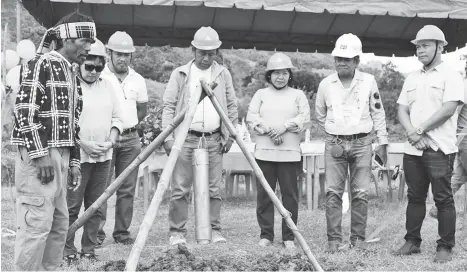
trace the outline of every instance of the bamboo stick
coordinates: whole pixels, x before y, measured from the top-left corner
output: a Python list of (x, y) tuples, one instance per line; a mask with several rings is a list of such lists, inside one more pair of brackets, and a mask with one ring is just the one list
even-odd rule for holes
[(286, 210), (269, 185), (261, 170), (255, 160), (252, 154), (249, 153), (244, 142), (238, 133), (226, 114), (223, 110), (218, 100), (215, 96), (210, 86), (203, 80), (201, 82), (204, 90), (220, 116), (222, 121), (227, 127), (231, 135), (235, 137), (237, 143), (243, 152), (253, 169), (257, 177), (271, 199), (283, 217), (287, 224), (294, 234), (304, 252), (309, 259), (316, 271), (323, 271), (323, 270), (312, 253), (305, 240), (298, 230), (291, 217), (290, 212)]
[[(159, 184), (141, 225), (135, 242), (126, 263), (125, 271), (134, 271), (136, 270), (140, 255), (146, 242), (147, 238), (157, 214), (158, 209), (163, 198), (164, 193), (168, 186), (176, 163), (192, 122), (196, 109), (198, 103), (190, 102), (186, 114), (184, 122), (181, 124), (176, 136), (175, 141), (160, 178)], [(199, 101), (202, 96), (202, 88), (197, 88), (191, 97), (192, 101)]]
[(161, 132), (155, 140), (148, 145), (128, 167), (115, 179), (98, 199), (85, 211), (83, 215), (76, 220), (69, 228), (68, 232), (68, 236), (69, 236), (76, 232), (116, 191), (132, 171), (138, 168), (139, 165), (147, 159), (154, 150), (160, 146), (163, 142), (175, 129), (184, 119), (185, 117), (186, 108), (179, 113), (170, 125)]

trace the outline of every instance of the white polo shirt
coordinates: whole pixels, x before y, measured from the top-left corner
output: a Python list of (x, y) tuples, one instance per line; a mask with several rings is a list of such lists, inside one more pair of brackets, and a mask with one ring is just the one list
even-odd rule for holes
[(111, 72), (107, 64), (101, 75), (107, 78), (113, 85), (118, 97), (121, 101), (122, 108), (123, 114), (123, 129), (131, 128), (135, 126), (139, 123), (138, 119), (136, 103), (143, 103), (148, 102), (147, 88), (146, 86), (145, 79), (133, 69), (129, 67), (128, 74), (121, 83), (115, 74)]
[[(419, 127), (422, 123), (426, 121), (437, 111), (442, 107), (443, 103), (453, 101), (464, 102), (464, 84), (461, 75), (443, 62), (437, 66), (427, 71), (421, 69), (410, 74), (405, 81), (399, 98), (397, 104), (408, 106), (410, 111), (410, 121), (415, 128)], [(432, 146), (436, 151), (439, 147), (444, 154), (451, 154), (457, 152), (456, 141), (456, 131), (458, 116), (458, 110), (457, 112), (443, 124), (432, 130), (426, 132), (432, 141)], [(407, 141), (404, 147), (406, 154), (421, 156), (424, 150), (419, 150), (413, 146)]]

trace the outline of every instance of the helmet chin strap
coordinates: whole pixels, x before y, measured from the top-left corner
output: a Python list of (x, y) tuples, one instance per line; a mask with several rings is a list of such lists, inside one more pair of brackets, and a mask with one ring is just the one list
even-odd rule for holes
[(428, 67), (432, 64), (436, 57), (438, 50), (438, 40), (436, 40), (436, 46), (434, 55), (431, 61), (426, 65), (424, 66), (427, 67)]
[(286, 84), (282, 87), (278, 87), (273, 83), (271, 81), (271, 83), (275, 89), (279, 90), (283, 89), (289, 85)]

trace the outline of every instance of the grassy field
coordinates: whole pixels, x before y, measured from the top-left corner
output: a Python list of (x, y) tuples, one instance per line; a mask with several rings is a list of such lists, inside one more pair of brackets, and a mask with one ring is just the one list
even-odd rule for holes
[[(353, 270), (396, 271), (467, 271), (467, 252), (458, 244), (454, 251), (453, 261), (443, 265), (432, 263), (435, 252), (437, 233), (437, 220), (426, 217), (422, 231), (422, 254), (406, 257), (393, 256), (392, 252), (402, 245), (405, 232), (405, 203), (399, 207), (395, 204), (387, 205), (380, 199), (372, 198), (370, 204), (367, 234), (373, 232), (386, 218), (390, 218), (386, 229), (381, 232), (379, 242), (370, 244), (370, 251), (366, 252), (352, 249), (335, 254), (328, 254), (324, 252), (327, 244), (325, 215), (323, 210), (310, 211), (306, 209), (305, 203), (301, 203), (298, 227), (324, 270), (345, 271)], [(255, 213), (255, 202), (244, 199), (234, 199), (224, 202), (222, 213), (223, 234), (229, 242), (225, 244), (197, 245), (194, 238), (193, 207), (190, 207), (190, 219), (188, 223), (188, 249), (194, 256), (209, 259), (229, 260), (233, 262), (254, 262), (269, 254), (276, 254), (281, 252), (280, 222), (281, 218), (276, 211), (275, 224), (276, 239), (272, 248), (262, 248), (256, 245), (259, 239), (259, 233)], [(141, 264), (148, 265), (168, 248), (168, 224), (167, 220), (168, 206), (165, 202), (161, 207), (140, 259)], [(76, 266), (64, 266), (59, 270), (102, 270), (103, 266), (110, 261), (126, 260), (132, 247), (119, 245), (107, 238), (104, 248), (97, 250), (98, 257), (101, 261), (92, 264), (85, 262), (81, 263)], [(14, 244), (14, 238), (5, 236), (2, 240), (2, 254), (1, 271), (13, 270)], [(7, 188), (2, 189), (2, 228), (14, 229), (13, 211)], [(144, 217), (142, 199), (137, 199), (135, 203), (136, 212), (130, 230), (133, 236), (137, 235), (139, 225)], [(464, 239), (460, 237), (462, 224), (460, 215), (462, 211), (464, 195), (460, 194), (456, 197), (458, 214), (457, 235), (457, 243)], [(115, 196), (109, 200), (109, 218), (105, 228), (110, 235), (113, 225)], [(349, 233), (350, 216), (347, 212), (343, 219), (343, 225), (344, 237), (348, 237)], [(76, 245), (80, 248), (79, 244), (81, 231), (77, 232)]]

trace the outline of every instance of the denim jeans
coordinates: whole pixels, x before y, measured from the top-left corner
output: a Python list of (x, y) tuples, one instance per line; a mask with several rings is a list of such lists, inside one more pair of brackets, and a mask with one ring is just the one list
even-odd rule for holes
[[(298, 185), (297, 181), (298, 177), (297, 173), (297, 169), (300, 162), (279, 162), (256, 160), (271, 188), (275, 191), (277, 182), (279, 182), (282, 198), (283, 205), (292, 215), (292, 219), (295, 224), (297, 224), (298, 214)], [(257, 181), (257, 206), (256, 210), (257, 218), (261, 230), (260, 237), (273, 241), (274, 239), (274, 205), (268, 194), (259, 181)], [(293, 241), (295, 237), (292, 231), (283, 219), (282, 224), (282, 241)]]
[(66, 199), (69, 158), (69, 147), (56, 148), (50, 147), (49, 154), (54, 170), (54, 179), (50, 183), (43, 185), (37, 177), (37, 168), (33, 165), (31, 160), (28, 155), (26, 147), (20, 146), (15, 167), (15, 182), (17, 193), (17, 228), (15, 246), (14, 262), (16, 271), (33, 271), (56, 270), (62, 262), (63, 253), (68, 229), (68, 215)]
[[(69, 189), (67, 193), (67, 200), (69, 215), (69, 224), (70, 226), (75, 222), (78, 217), (84, 199), (84, 206), (86, 211), (102, 194), (106, 188), (111, 162), (110, 160), (104, 162), (90, 163), (81, 163), (81, 172), (82, 178), (80, 187), (75, 191)], [(101, 210), (99, 209), (84, 223), (83, 234), (80, 245), (82, 245), (81, 252), (92, 254), (94, 253), (94, 248), (97, 243), (97, 231), (98, 231), (101, 219)], [(64, 257), (78, 252), (74, 244), (75, 236), (74, 234), (67, 237), (64, 253)]]
[[(345, 183), (348, 176), (350, 180), (351, 210), (351, 232), (350, 241), (353, 243), (358, 240), (364, 241), (367, 222), (368, 198), (368, 193), (371, 176), (372, 140), (370, 136), (352, 140), (337, 139), (335, 136), (327, 135), (325, 146), (325, 175), (328, 186), (326, 194), (326, 209), (327, 231), (328, 241), (333, 241), (342, 242), (342, 232), (341, 228), (342, 218), (342, 198), (345, 188)], [(343, 155), (337, 158), (331, 155), (331, 148), (339, 144), (343, 149)]]
[[(130, 227), (133, 215), (133, 209), (134, 197), (137, 181), (138, 167), (129, 175), (117, 190), (116, 195), (117, 196), (115, 210), (115, 222), (113, 234), (114, 240), (119, 241), (130, 237), (129, 228)], [(112, 181), (113, 171), (115, 171), (115, 177), (117, 177), (134, 161), (141, 151), (141, 146), (139, 137), (136, 131), (120, 136), (113, 151), (113, 157), (107, 183), (107, 187)], [(106, 236), (103, 228), (106, 221), (107, 204), (105, 203), (100, 209), (102, 214), (101, 221), (98, 233), (98, 241), (104, 241)]]
[(437, 241), (438, 247), (452, 248), (455, 244), (456, 212), (451, 187), (451, 179), (455, 154), (451, 154), (445, 155), (441, 150), (435, 151), (430, 148), (424, 151), (422, 156), (416, 156), (404, 154), (403, 160), (403, 164), (408, 191), (408, 202), (406, 214), (406, 227), (407, 233), (404, 238), (419, 247), (422, 241), (420, 232), (426, 212), (426, 199), (430, 183), (432, 187), (432, 191), (435, 203), (438, 210), (438, 233), (441, 238)]
[[(197, 148), (199, 143), (199, 137), (188, 134), (177, 161), (174, 168), (171, 185), (171, 198), (169, 210), (169, 218), (170, 232), (177, 232), (185, 235), (187, 231), (185, 226), (188, 218), (188, 213), (189, 195), (193, 182), (193, 173), (192, 158), (193, 150)], [(210, 206), (210, 216), (211, 226), (213, 230), (221, 230), (220, 219), (221, 201), (220, 186), (222, 175), (222, 162), (223, 156), (220, 152), (222, 146), (220, 133), (216, 133), (206, 137), (207, 147), (209, 154), (209, 184)]]
[(457, 194), (456, 193), (460, 188), (463, 184), (467, 183), (467, 137), (460, 143), (459, 147), (459, 151), (456, 156), (455, 158), (453, 170), (453, 174), (451, 180), (451, 186), (453, 195)]

